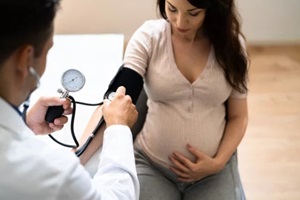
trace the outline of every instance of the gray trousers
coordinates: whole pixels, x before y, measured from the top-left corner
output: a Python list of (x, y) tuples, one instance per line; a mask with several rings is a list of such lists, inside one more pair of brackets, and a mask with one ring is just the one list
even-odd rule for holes
[(143, 154), (140, 150), (136, 150), (135, 153), (138, 177), (140, 182), (140, 200), (242, 200), (246, 199), (243, 190), (237, 166), (237, 157), (236, 152), (228, 162), (223, 170), (217, 174), (205, 178), (192, 184), (188, 183), (180, 182), (176, 179), (176, 175), (168, 169), (157, 165), (151, 162), (148, 157)]

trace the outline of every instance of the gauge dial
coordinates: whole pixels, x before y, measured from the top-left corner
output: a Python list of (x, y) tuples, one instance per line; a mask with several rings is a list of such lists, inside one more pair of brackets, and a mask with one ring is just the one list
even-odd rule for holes
[(85, 78), (83, 74), (79, 71), (75, 69), (70, 69), (66, 71), (65, 71), (62, 76), (61, 81), (62, 85), (67, 91), (74, 92), (78, 91), (84, 86), (85, 82)]

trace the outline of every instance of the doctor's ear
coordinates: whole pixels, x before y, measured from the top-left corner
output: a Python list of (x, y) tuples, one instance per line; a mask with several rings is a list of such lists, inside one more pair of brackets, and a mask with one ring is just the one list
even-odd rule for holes
[(23, 76), (27, 76), (27, 75), (29, 71), (29, 66), (32, 66), (34, 63), (34, 47), (31, 45), (25, 45), (21, 47), (17, 50), (17, 68), (18, 72), (20, 72)]

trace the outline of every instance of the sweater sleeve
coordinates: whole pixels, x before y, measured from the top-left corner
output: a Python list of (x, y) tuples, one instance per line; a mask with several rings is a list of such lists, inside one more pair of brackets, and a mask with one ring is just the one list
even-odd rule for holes
[(149, 21), (144, 23), (141, 27), (137, 29), (129, 41), (126, 48), (123, 62), (124, 66), (134, 70), (137, 72), (144, 78), (151, 55), (152, 49), (151, 43), (152, 37), (151, 22), (150, 24)]

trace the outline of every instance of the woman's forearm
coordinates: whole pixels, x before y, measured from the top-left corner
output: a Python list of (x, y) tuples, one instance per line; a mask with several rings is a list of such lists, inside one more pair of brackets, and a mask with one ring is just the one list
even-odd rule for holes
[(246, 129), (248, 121), (247, 99), (240, 99), (230, 98), (227, 103), (227, 122), (221, 143), (220, 144), (218, 151), (215, 157), (221, 165), (225, 166), (225, 165), (232, 155), (236, 150), (241, 141), (244, 136)]
[[(104, 123), (97, 132), (95, 136), (87, 148), (84, 152), (80, 157), (80, 161), (83, 165), (87, 163), (88, 161), (92, 156), (100, 147), (102, 145), (103, 139), (103, 134), (106, 127), (105, 123)], [(90, 119), (88, 124), (86, 127), (84, 132), (80, 138), (79, 142), (81, 147), (86, 141), (91, 134), (97, 125), (100, 120), (102, 116), (102, 106), (99, 106), (95, 111)]]
[(217, 159), (225, 166), (225, 165), (232, 155), (236, 150), (241, 141), (244, 136), (246, 130), (247, 124), (247, 118), (245, 118), (239, 117), (241, 118), (237, 118), (229, 120), (226, 126), (225, 132), (220, 145), (217, 153), (215, 157)]

